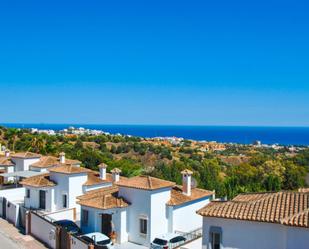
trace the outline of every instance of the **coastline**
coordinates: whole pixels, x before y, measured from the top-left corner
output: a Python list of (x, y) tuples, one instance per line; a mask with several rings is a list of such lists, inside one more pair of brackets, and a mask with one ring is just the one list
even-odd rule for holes
[(1, 123), (0, 125), (11, 128), (26, 128), (24, 129), (36, 128), (42, 130), (52, 130), (57, 131), (65, 129), (70, 126), (79, 127), (83, 127), (87, 129), (103, 131), (112, 134), (128, 135), (148, 138), (161, 137), (175, 137), (199, 141), (215, 141), (221, 143), (227, 143), (250, 144), (256, 140), (260, 141), (264, 144), (275, 144), (286, 145), (309, 146), (309, 127), (284, 127), (250, 126), (214, 126), (172, 125), (127, 125), (81, 124), (37, 124), (5, 123)]

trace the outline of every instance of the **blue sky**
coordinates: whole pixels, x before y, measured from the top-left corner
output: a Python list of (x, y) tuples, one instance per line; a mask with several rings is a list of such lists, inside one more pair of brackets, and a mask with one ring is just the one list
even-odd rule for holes
[(9, 122), (30, 123), (34, 122), (55, 123), (154, 124), (235, 125), (309, 126), (309, 1), (236, 1), (159, 1), (55, 1), (12, 1), (0, 1), (0, 102), (0, 123)]

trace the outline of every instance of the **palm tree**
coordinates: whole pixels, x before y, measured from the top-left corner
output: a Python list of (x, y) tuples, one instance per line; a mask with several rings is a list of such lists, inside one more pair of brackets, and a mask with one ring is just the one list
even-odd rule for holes
[(34, 152), (38, 153), (42, 151), (45, 147), (46, 143), (46, 140), (41, 136), (34, 136), (31, 141), (29, 150), (33, 149), (34, 151)]

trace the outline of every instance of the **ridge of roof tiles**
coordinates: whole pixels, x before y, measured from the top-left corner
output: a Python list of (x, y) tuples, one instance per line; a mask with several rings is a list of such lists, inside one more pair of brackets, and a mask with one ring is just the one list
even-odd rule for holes
[(149, 176), (136, 176), (134, 177), (129, 178), (125, 179), (122, 179), (119, 181), (115, 183), (115, 184), (119, 186), (133, 188), (147, 190), (154, 190), (164, 188), (171, 187), (175, 186), (175, 183), (170, 181), (164, 180), (157, 178)]
[(286, 191), (282, 191), (278, 192), (259, 193), (245, 194), (240, 194), (230, 201), (214, 201), (196, 212), (199, 214), (206, 217), (213, 217), (231, 219), (251, 221), (274, 223), (292, 226), (309, 228), (309, 193)]

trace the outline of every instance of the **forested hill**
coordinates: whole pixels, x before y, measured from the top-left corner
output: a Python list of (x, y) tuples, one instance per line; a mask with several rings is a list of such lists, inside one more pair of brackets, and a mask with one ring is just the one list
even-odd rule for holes
[(0, 144), (13, 151), (29, 151), (49, 155), (58, 156), (63, 150), (68, 158), (80, 160), (85, 167), (97, 170), (99, 165), (102, 161), (108, 165), (108, 170), (117, 167), (121, 169), (123, 175), (128, 176), (146, 174), (181, 183), (181, 170), (188, 168), (192, 170), (199, 187), (216, 191), (216, 196), (227, 196), (231, 198), (239, 193), (248, 192), (286, 190), (294, 190), (306, 186), (305, 180), (309, 167), (309, 148), (299, 148), (292, 152), (287, 148), (274, 149), (249, 145), (225, 144), (223, 150), (202, 150), (197, 142), (185, 140), (178, 144), (174, 144), (153, 139), (115, 135), (60, 135), (34, 134), (27, 130), (0, 127)]

